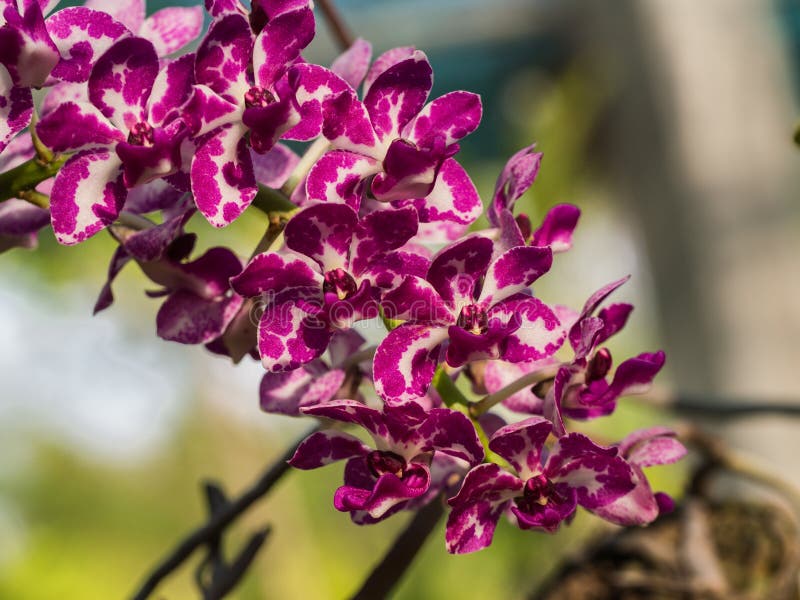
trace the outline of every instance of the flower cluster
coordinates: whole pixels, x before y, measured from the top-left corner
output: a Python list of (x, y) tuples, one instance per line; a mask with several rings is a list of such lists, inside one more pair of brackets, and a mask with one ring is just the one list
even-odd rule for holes
[[(0, 205), (0, 248), (34, 245), (36, 232), (49, 220), (60, 243), (77, 244), (107, 228), (119, 243), (95, 311), (112, 305), (111, 283), (126, 263), (135, 262), (160, 289), (149, 294), (163, 299), (156, 322), (159, 337), (185, 344), (200, 344), (237, 362), (249, 354), (264, 364), (260, 406), (267, 412), (319, 418), (326, 427), (304, 440), (289, 463), (308, 470), (346, 459), (344, 483), (334, 494), (334, 506), (364, 525), (444, 497), (451, 508), (446, 537), (450, 552), (471, 552), (488, 546), (502, 514), (521, 528), (551, 532), (571, 519), (579, 505), (616, 524), (645, 524), (671, 505), (669, 497), (652, 492), (642, 468), (675, 461), (685, 452), (671, 431), (659, 428), (634, 432), (617, 445), (601, 445), (570, 428), (570, 421), (610, 415), (621, 396), (644, 391), (664, 364), (663, 352), (645, 353), (621, 363), (614, 371), (606, 341), (624, 326), (633, 307), (627, 304), (600, 305), (626, 280), (615, 281), (592, 295), (580, 312), (538, 299), (530, 287), (550, 270), (554, 254), (570, 249), (580, 211), (572, 205), (555, 205), (536, 229), (527, 215), (514, 213), (515, 203), (535, 181), (542, 157), (532, 146), (514, 154), (501, 173), (486, 211), (489, 229), (466, 233), (484, 209), (475, 186), (457, 159), (460, 141), (477, 129), (483, 113), (479, 95), (456, 90), (429, 101), (434, 72), (424, 52), (411, 47), (394, 48), (372, 60), (370, 43), (359, 39), (329, 67), (307, 63), (301, 54), (316, 34), (311, 0), (254, 0), (248, 9), (234, 0), (205, 0), (211, 24), (194, 53), (174, 54), (200, 35), (204, 11), (169, 7), (146, 19), (141, 1), (107, 12), (96, 2), (47, 15), (53, 2), (5, 0), (0, 23), (0, 160), (4, 169), (60, 159), (64, 164), (25, 190), (50, 199), (37, 207), (17, 198)], [(214, 227), (228, 226), (253, 204), (270, 214), (270, 225), (256, 252), (246, 262), (228, 248), (216, 247), (192, 258), (197, 235), (183, 229), (197, 211)], [(373, 347), (352, 328), (364, 319), (385, 325), (386, 335)], [(18, 135), (31, 123), (34, 107), (31, 88), (48, 88), (31, 134)], [(460, 390), (466, 377), (483, 400), (471, 401)], [(278, 140), (310, 142), (301, 157)], [(341, 429), (362, 428), (373, 444)], [(491, 412), (501, 402), (508, 411)]]

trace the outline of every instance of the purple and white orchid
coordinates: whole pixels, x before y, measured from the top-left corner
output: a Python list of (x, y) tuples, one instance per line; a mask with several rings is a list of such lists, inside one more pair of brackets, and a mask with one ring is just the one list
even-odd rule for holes
[(401, 402), (425, 395), (443, 351), (448, 366), (459, 367), (468, 362), (483, 359), (501, 359), (513, 362), (543, 359), (555, 353), (563, 342), (565, 334), (554, 312), (544, 303), (528, 293), (528, 287), (551, 267), (552, 255), (549, 248), (527, 247), (513, 248), (492, 261), (494, 246), (490, 238), (474, 235), (445, 248), (435, 256), (425, 278), (413, 275), (407, 276), (399, 287), (385, 295), (382, 305), (385, 315), (405, 322), (391, 331), (377, 349), (374, 366), (376, 390), (386, 402)]
[(506, 511), (510, 512), (520, 529), (535, 529), (552, 532), (573, 516), (578, 505), (594, 512), (622, 497), (636, 487), (634, 472), (627, 462), (618, 456), (618, 449), (599, 446), (582, 434), (572, 433), (558, 439), (548, 452), (544, 445), (552, 430), (552, 422), (541, 417), (532, 418), (501, 428), (490, 439), (489, 448), (508, 462), (516, 473), (510, 473), (494, 463), (484, 463), (473, 468), (466, 476), (458, 494), (448, 500), (452, 510), (448, 519), (446, 537), (448, 551), (452, 553), (467, 553), (482, 549), (490, 544), (499, 518)]
[(474, 428), (467, 417), (459, 412), (443, 408), (426, 411), (418, 404), (411, 403), (398, 407), (387, 407), (380, 411), (351, 400), (341, 400), (302, 409), (305, 414), (357, 425), (365, 429), (372, 437), (375, 444), (374, 450), (352, 435), (334, 430), (317, 432), (302, 442), (289, 462), (292, 466), (302, 469), (314, 469), (339, 460), (347, 460), (344, 485), (335, 492), (334, 503), (337, 510), (350, 513), (356, 523), (371, 523), (380, 520), (401, 509), (404, 503), (427, 493), (431, 482), (430, 464), (433, 456), (437, 451), (476, 465), (483, 459), (484, 452)]
[(64, 244), (76, 244), (95, 234), (116, 219), (126, 200), (128, 189), (177, 172), (181, 165), (180, 145), (190, 132), (178, 111), (188, 99), (193, 79), (192, 69), (193, 55), (187, 55), (169, 63), (161, 69), (155, 49), (149, 41), (135, 37), (126, 37), (115, 43), (96, 63), (89, 78), (89, 103), (68, 102), (61, 105), (38, 124), (36, 133), (48, 147), (57, 152), (76, 152), (58, 173), (51, 198), (52, 223), (57, 239)]

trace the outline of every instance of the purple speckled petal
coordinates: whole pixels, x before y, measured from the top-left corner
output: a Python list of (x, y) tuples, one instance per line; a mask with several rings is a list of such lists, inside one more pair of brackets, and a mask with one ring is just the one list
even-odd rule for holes
[(460, 554), (478, 551), (490, 545), (497, 522), (510, 499), (514, 497), (522, 490), (523, 482), (513, 475), (503, 470), (496, 464), (489, 463), (479, 465), (468, 472), (457, 495), (449, 499), (448, 503), (453, 508), (448, 518), (446, 532), (446, 541), (448, 552)]
[(487, 307), (526, 289), (542, 275), (548, 271), (552, 264), (552, 251), (546, 247), (515, 247), (502, 254), (489, 265), (480, 297), (479, 302)]
[(373, 63), (364, 80), (364, 96), (368, 93), (369, 89), (372, 84), (382, 73), (395, 64), (413, 57), (417, 49), (412, 46), (406, 46), (404, 47), (397, 47), (389, 50), (380, 55)]
[(563, 419), (562, 412), (562, 402), (567, 392), (572, 380), (573, 372), (569, 366), (564, 366), (558, 370), (553, 383), (544, 400), (543, 407), (543, 413), (545, 417), (553, 423), (553, 431), (556, 436), (560, 437), (566, 434), (566, 430)]
[(195, 85), (188, 101), (184, 108), (182, 116), (195, 136), (200, 136), (208, 133), (222, 126), (242, 120), (242, 108), (239, 104), (221, 96), (206, 85)]
[(413, 208), (409, 207), (404, 209), (393, 209), (372, 212), (359, 221), (354, 233), (350, 254), (350, 270), (353, 275), (358, 276), (362, 274), (372, 260), (391, 250), (399, 248), (408, 242), (417, 232), (418, 222), (417, 212)]
[(237, 295), (212, 299), (204, 299), (191, 292), (182, 290), (171, 293), (162, 305), (156, 317), (157, 335), (163, 339), (184, 344), (200, 344), (209, 342), (223, 334), (228, 325), (236, 315), (244, 299)]
[(552, 423), (543, 417), (535, 416), (525, 420), (503, 427), (493, 434), (489, 443), (490, 449), (504, 458), (515, 468), (522, 479), (527, 479), (542, 472), (542, 452), (545, 443), (552, 430)]
[(543, 154), (534, 152), (535, 144), (517, 151), (509, 160), (497, 180), (491, 208), (487, 213), (490, 222), (494, 227), (499, 225), (499, 215), (506, 210), (510, 212), (513, 208), (515, 201), (529, 189), (536, 179)]
[(428, 148), (440, 142), (433, 141), (443, 137), (445, 146), (449, 146), (473, 132), (479, 125), (482, 114), (482, 107), (480, 96), (471, 92), (461, 91), (454, 91), (438, 98), (425, 106), (409, 126), (408, 138), (421, 147)]
[(233, 102), (239, 103), (243, 101), (241, 97), (249, 88), (247, 77), (247, 70), (251, 61), (254, 39), (249, 23), (243, 15), (234, 13), (213, 22), (197, 51), (195, 74), (197, 83), (207, 86), (215, 92)]
[(15, 86), (7, 69), (0, 63), (0, 152), (2, 152), (17, 133), (23, 130), (30, 122), (33, 110), (33, 101), (30, 89)]
[(282, 99), (263, 107), (245, 108), (242, 117), (242, 121), (250, 130), (250, 144), (257, 153), (264, 153), (273, 147), (280, 137), (298, 121), (297, 113), (288, 99)]
[[(121, 240), (121, 244), (130, 256), (140, 262), (150, 262), (162, 258), (169, 247), (182, 233), (184, 225), (193, 212), (188, 211), (184, 214), (173, 218), (153, 227), (132, 233)], [(236, 272), (241, 271), (241, 264), (239, 263)]]
[(423, 198), (432, 192), (438, 173), (447, 155), (443, 153), (443, 149), (421, 149), (401, 138), (397, 138), (390, 144), (383, 161), (384, 172), (376, 175), (372, 183), (371, 190), (375, 198), (384, 202), (414, 198)]
[(422, 109), (432, 86), (432, 70), (425, 54), (417, 50), (411, 57), (394, 64), (382, 73), (373, 81), (365, 95), (364, 102), (376, 133), (381, 140), (390, 140), (398, 137), (403, 129)]
[(564, 252), (570, 249), (572, 245), (572, 237), (580, 216), (580, 211), (577, 207), (567, 204), (560, 204), (551, 208), (546, 215), (540, 227), (532, 234), (531, 246), (549, 246), (554, 253)]
[(502, 343), (517, 326), (516, 321), (505, 323), (495, 318), (489, 320), (487, 329), (478, 333), (467, 330), (458, 325), (451, 325), (448, 331), (450, 342), (447, 348), (446, 361), (451, 367), (459, 367), (470, 362), (487, 359), (496, 359), (501, 357)]
[(145, 107), (158, 73), (158, 57), (151, 43), (141, 38), (127, 37), (117, 41), (98, 59), (91, 72), (88, 82), (89, 97), (91, 102), (119, 128), (126, 132), (135, 124), (140, 122), (145, 118), (146, 112)]
[(374, 487), (370, 490), (345, 485), (337, 489), (334, 498), (334, 505), (336, 509), (344, 512), (355, 511), (364, 511), (374, 519), (380, 518), (400, 503), (423, 495), (428, 489), (430, 485), (430, 473), (427, 465), (415, 463), (406, 469), (402, 479), (391, 473), (384, 474), (375, 482)]
[(492, 258), (493, 244), (491, 240), (474, 234), (443, 249), (433, 258), (427, 278), (436, 290), (449, 305), (454, 307), (473, 302), (476, 284), (484, 276)]
[(122, 246), (118, 246), (114, 252), (108, 268), (107, 280), (97, 298), (93, 311), (95, 315), (111, 306), (114, 301), (114, 297), (112, 289), (112, 284), (117, 275), (121, 272), (122, 268), (132, 259)]
[(464, 225), (469, 225), (477, 219), (482, 212), (483, 208), (478, 192), (466, 171), (453, 159), (447, 159), (442, 165), (433, 188), (425, 198), (405, 201), (397, 201), (394, 205), (399, 206), (411, 205), (416, 208), (421, 222), (428, 222), (447, 221)]
[(328, 348), (332, 366), (337, 367), (360, 349), (366, 340), (355, 330), (336, 331)]
[(323, 121), (325, 121), (326, 137), (337, 141), (337, 147), (352, 147), (357, 151), (369, 150), (378, 143), (365, 110), (346, 81), (335, 73), (321, 66), (303, 63), (295, 65), (289, 70), (287, 78), (288, 88), (302, 117), (301, 126), (303, 136), (295, 136), (295, 129), (286, 134), (296, 139), (310, 139), (319, 135), (323, 130)]
[(169, 210), (174, 209), (182, 213), (181, 205), (186, 203), (188, 195), (172, 186), (163, 179), (158, 179), (129, 190), (125, 205), (125, 210), (138, 214), (143, 214), (159, 210)]
[(44, 85), (60, 58), (57, 48), (48, 34), (40, 6), (35, 2), (12, 3), (7, 1), (5, 8), (0, 4), (0, 25), (0, 56), (17, 86), (28, 88), (33, 87), (39, 88)]
[(334, 60), (329, 69), (340, 77), (356, 90), (361, 83), (367, 73), (372, 52), (372, 47), (370, 42), (358, 37), (347, 50)]
[(447, 328), (407, 323), (391, 331), (378, 346), (373, 364), (376, 392), (390, 405), (408, 401), (424, 396), (431, 382), (438, 362), (442, 342), (447, 338)]
[(369, 279), (373, 287), (389, 290), (399, 286), (405, 277), (410, 275), (423, 279), (430, 265), (430, 261), (425, 254), (404, 250), (389, 253), (370, 262), (366, 270), (362, 273), (360, 277)]
[(262, 410), (269, 413), (296, 416), (300, 416), (300, 404), (302, 398), (315, 378), (324, 375), (327, 371), (326, 365), (320, 360), (315, 360), (292, 371), (276, 373), (265, 373), (260, 384), (260, 406)]
[(581, 396), (582, 403), (593, 405), (604, 405), (613, 403), (618, 397), (644, 393), (649, 389), (653, 380), (665, 363), (665, 353), (661, 351), (655, 353), (643, 353), (627, 360), (620, 364), (615, 373), (612, 381), (608, 388), (599, 394), (594, 394), (591, 385)]
[(353, 151), (380, 160), (384, 153), (378, 142), (378, 137), (374, 130), (364, 103), (360, 101), (352, 90), (348, 89), (337, 94), (328, 96), (322, 107), (322, 133), (331, 143), (334, 148)]
[(340, 460), (366, 455), (371, 449), (358, 439), (349, 434), (332, 430), (314, 433), (303, 441), (298, 447), (291, 459), (287, 462), (295, 468), (306, 470), (318, 468)]
[(313, 14), (310, 9), (305, 8), (282, 14), (270, 20), (256, 39), (253, 51), (253, 62), (256, 83), (265, 88), (270, 88), (314, 37), (315, 25)]
[(438, 323), (442, 325), (448, 325), (456, 321), (456, 316), (428, 281), (417, 276), (407, 276), (397, 288), (384, 295), (382, 306), (384, 313), (388, 318), (413, 322), (432, 323)]
[(144, 22), (145, 16), (145, 0), (127, 0), (126, 2), (110, 3), (106, 0), (86, 0), (83, 6), (99, 11), (105, 12), (128, 28), (131, 32), (138, 32)]
[(254, 297), (266, 292), (277, 293), (289, 288), (321, 288), (323, 279), (318, 267), (315, 263), (304, 255), (290, 252), (283, 253), (273, 252), (265, 252), (254, 257), (241, 273), (231, 279), (231, 286), (238, 293), (246, 297)]
[(343, 150), (335, 150), (322, 156), (311, 169), (306, 180), (306, 192), (309, 200), (317, 200), (327, 202), (339, 202), (347, 204), (354, 210), (359, 209), (364, 191), (364, 181), (368, 176), (377, 172), (381, 169), (380, 163), (374, 159), (355, 153)]
[(112, 153), (104, 151), (85, 151), (77, 154), (69, 159), (58, 173), (51, 197), (51, 218), (57, 241), (68, 246), (83, 241), (105, 227), (117, 217), (125, 199), (126, 191), (122, 181), (121, 161)]
[(484, 450), (473, 425), (467, 416), (460, 412), (446, 408), (434, 408), (428, 412), (426, 419), (419, 428), (419, 435), (426, 441), (422, 449), (426, 451), (437, 451), (465, 461), (472, 465), (482, 462), (484, 458)]
[(592, 294), (586, 302), (576, 322), (577, 324), (586, 317), (594, 313), (598, 306), (614, 291), (629, 280), (631, 276), (627, 276), (610, 283), (604, 286)]
[(597, 345), (601, 344), (621, 330), (625, 325), (633, 309), (632, 305), (625, 303), (617, 303), (603, 308), (598, 312), (598, 317), (603, 323), (603, 328), (596, 338), (594, 343)]
[(258, 348), (264, 368), (274, 372), (293, 370), (319, 357), (326, 349), (331, 337), (331, 333), (328, 328), (316, 315), (319, 309), (301, 297), (293, 297), (291, 290), (284, 294), (288, 299), (279, 299), (267, 306), (260, 320), (258, 334)]
[(19, 236), (34, 233), (48, 224), (50, 220), (48, 211), (33, 205), (26, 201), (12, 198), (0, 203), (0, 235), (13, 236)]
[(159, 56), (163, 57), (177, 51), (198, 37), (202, 29), (204, 16), (201, 6), (185, 7), (176, 7), (163, 8), (146, 19), (138, 31), (138, 35), (152, 42)]
[(37, 133), (42, 141), (47, 147), (56, 152), (75, 151), (91, 148), (112, 147), (126, 139), (125, 134), (114, 126), (100, 111), (91, 104), (67, 102), (61, 105), (38, 123), (36, 129)]
[(64, 81), (75, 82), (84, 82), (88, 80), (94, 63), (98, 57), (108, 50), (116, 40), (131, 34), (126, 27), (107, 13), (85, 7), (69, 7), (56, 13), (45, 22), (49, 33), (61, 55), (61, 59), (52, 72), (52, 76)]
[(631, 491), (606, 505), (593, 509), (593, 512), (602, 518), (613, 523), (625, 526), (639, 526), (649, 524), (657, 518), (660, 511), (660, 507), (645, 475), (640, 468), (633, 466), (635, 488)]
[(241, 272), (242, 265), (238, 257), (230, 250), (224, 247), (214, 247), (192, 262), (181, 265), (182, 271), (191, 277), (195, 278), (203, 283), (202, 287), (192, 287), (199, 295), (209, 299), (218, 297), (226, 293), (230, 288), (229, 279)]
[(495, 305), (488, 313), (489, 322), (498, 316), (505, 324), (513, 320), (519, 324), (518, 328), (506, 337), (501, 354), (502, 359), (510, 362), (537, 361), (550, 357), (562, 346), (566, 337), (566, 332), (551, 308), (536, 298), (520, 294)]
[(331, 402), (324, 405), (320, 405), (303, 408), (302, 413), (311, 415), (359, 425), (378, 438), (384, 438), (389, 434), (385, 423), (386, 415), (377, 409), (369, 407), (358, 401), (345, 399)]
[(204, 5), (206, 10), (212, 18), (216, 19), (219, 17), (232, 13), (245, 14), (245, 9), (238, 0), (204, 0)]
[(226, 125), (207, 138), (197, 151), (191, 162), (191, 181), (192, 191), (199, 209), (209, 222), (216, 227), (226, 226), (235, 220), (251, 203), (257, 192), (257, 186), (243, 125)]
[(277, 144), (272, 149), (267, 152), (262, 154), (251, 152), (251, 157), (253, 164), (254, 171), (257, 182), (268, 187), (278, 189), (285, 183), (299, 161), (299, 156), (289, 148), (282, 144)]
[(599, 446), (580, 433), (570, 433), (558, 439), (554, 446), (545, 466), (545, 473), (555, 484), (564, 483), (576, 491), (579, 504), (590, 510), (610, 503), (634, 489), (634, 473), (629, 465), (617, 455), (618, 449)]
[(178, 116), (178, 110), (189, 100), (193, 93), (194, 75), (194, 54), (189, 53), (167, 63), (160, 71), (154, 83), (149, 100), (149, 123), (154, 126), (158, 126)]
[(632, 464), (642, 467), (669, 464), (676, 462), (685, 456), (687, 452), (686, 448), (677, 440), (675, 431), (664, 427), (654, 427), (635, 431), (628, 435), (619, 445), (620, 453)]
[(302, 210), (293, 216), (284, 230), (286, 244), (290, 249), (310, 257), (318, 262), (324, 273), (339, 268), (348, 269), (348, 255), (351, 242), (358, 220), (358, 216), (353, 209), (341, 204), (316, 204)]

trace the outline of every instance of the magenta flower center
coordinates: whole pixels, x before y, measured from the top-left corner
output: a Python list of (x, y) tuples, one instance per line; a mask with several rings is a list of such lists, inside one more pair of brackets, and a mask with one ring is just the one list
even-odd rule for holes
[(258, 108), (265, 107), (277, 101), (276, 98), (270, 91), (258, 86), (252, 86), (244, 96), (246, 108)]
[(486, 310), (475, 304), (470, 304), (462, 308), (457, 321), (457, 325), (465, 330), (475, 334), (484, 334), (488, 329), (488, 318)]
[(384, 474), (391, 473), (402, 478), (406, 464), (405, 460), (398, 454), (388, 451), (372, 451), (367, 456), (367, 464), (370, 471), (375, 477), (379, 477)]
[(558, 502), (562, 497), (556, 490), (552, 482), (542, 473), (527, 480), (524, 486), (523, 495), (514, 499), (515, 503), (520, 510), (526, 513), (532, 514), (537, 512), (552, 499)]
[(133, 125), (130, 130), (127, 141), (129, 144), (141, 146), (151, 146), (154, 142), (154, 137), (153, 128), (144, 120)]
[(353, 277), (343, 269), (339, 268), (325, 273), (323, 287), (324, 294), (335, 293), (340, 300), (346, 299), (357, 291), (358, 287)]
[(587, 367), (586, 376), (586, 382), (589, 383), (605, 378), (611, 367), (612, 363), (612, 358), (610, 352), (607, 348), (602, 348), (597, 351)]

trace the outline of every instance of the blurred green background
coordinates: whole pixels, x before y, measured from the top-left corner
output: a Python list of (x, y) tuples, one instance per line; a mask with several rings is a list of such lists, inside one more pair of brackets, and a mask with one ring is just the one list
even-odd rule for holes
[[(544, 300), (578, 307), (600, 285), (631, 272), (633, 279), (616, 298), (638, 306), (626, 331), (610, 346), (618, 358), (666, 347), (670, 364), (658, 385), (701, 393), (782, 397), (796, 388), (781, 376), (798, 357), (796, 349), (785, 350), (784, 337), (798, 331), (797, 310), (768, 303), (791, 298), (799, 281), (793, 245), (770, 245), (774, 278), (766, 260), (742, 282), (722, 275), (742, 272), (743, 258), (731, 249), (731, 240), (741, 240), (758, 254), (770, 240), (798, 238), (797, 184), (790, 138), (797, 105), (795, 94), (798, 6), (791, 1), (757, 3), (737, 0), (708, 7), (652, 0), (567, 2), (536, 0), (338, 1), (351, 30), (373, 42), (376, 54), (393, 46), (414, 44), (428, 53), (436, 74), (434, 96), (462, 87), (482, 94), (485, 112), (482, 128), (463, 142), (461, 158), (486, 201), (509, 155), (535, 140), (545, 156), (539, 178), (519, 208), (535, 219), (557, 202), (574, 202), (584, 211), (573, 249), (536, 288)], [(0, 379), (0, 599), (29, 600), (117, 598), (130, 594), (146, 572), (186, 532), (205, 518), (199, 483), (212, 478), (234, 496), (310, 424), (262, 414), (258, 408), (259, 365), (250, 360), (236, 367), (199, 349), (168, 344), (155, 337), (157, 302), (143, 296), (150, 283), (132, 266), (115, 283), (116, 305), (95, 318), (90, 313), (115, 245), (104, 233), (77, 247), (59, 248), (46, 229), (36, 251), (15, 250), (0, 256)], [(292, 472), (232, 529), (228, 546), (235, 551), (253, 530), (269, 522), (275, 531), (232, 598), (343, 598), (356, 589), (409, 516), (400, 515), (373, 527), (358, 527), (332, 508), (332, 494), (341, 481), (341, 465), (312, 472)], [(491, 549), (461, 558), (446, 555), (441, 526), (401, 584), (396, 598), (520, 598), (535, 588), (565, 554), (576, 551), (601, 524), (585, 514), (555, 536), (523, 532), (501, 522)], [(264, 230), (265, 218), (252, 210), (229, 228), (217, 232), (196, 216), (188, 227), (200, 234), (201, 248), (225, 243), (246, 258)], [(613, 418), (590, 426), (603, 439), (614, 440), (637, 428), (671, 421), (670, 415), (627, 399)], [(179, 599), (196, 597), (192, 574), (200, 554), (161, 587), (155, 597)], [(320, 16), (317, 35), (307, 59), (327, 65), (337, 53)], [(654, 487), (679, 493), (684, 465), (653, 470)], [(742, 71), (728, 88), (719, 67), (727, 59)], [(751, 295), (759, 296), (762, 314), (754, 315)], [(685, 148), (709, 148), (699, 160)], [(711, 21), (720, 27), (691, 33)], [(714, 101), (702, 111), (695, 98)], [(773, 115), (774, 129), (762, 118), (765, 111)], [(757, 360), (743, 351), (758, 346)]]

